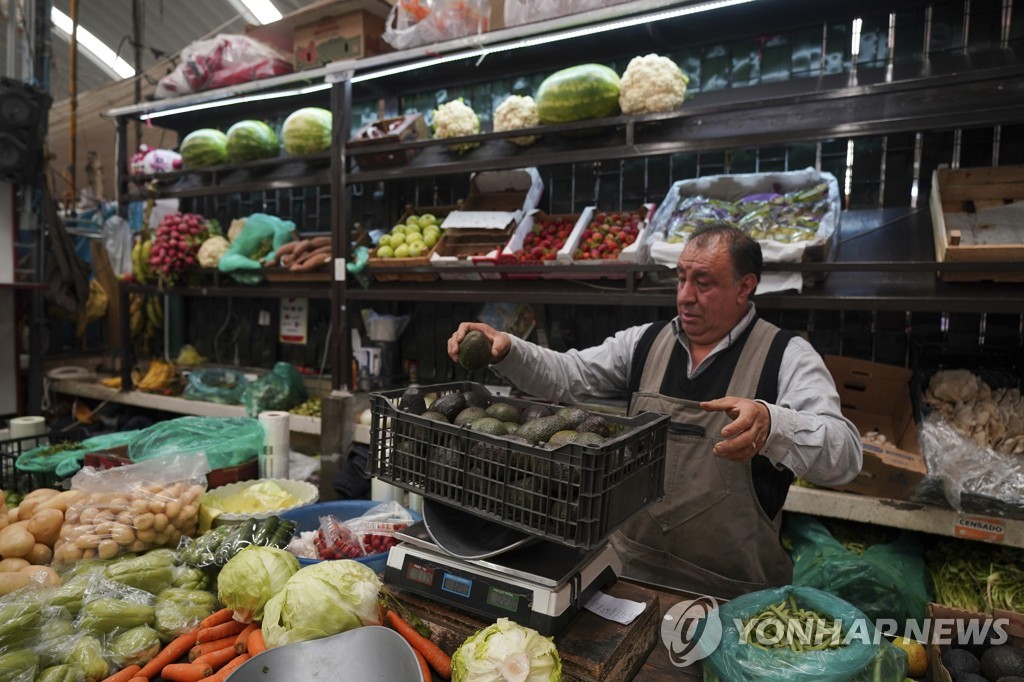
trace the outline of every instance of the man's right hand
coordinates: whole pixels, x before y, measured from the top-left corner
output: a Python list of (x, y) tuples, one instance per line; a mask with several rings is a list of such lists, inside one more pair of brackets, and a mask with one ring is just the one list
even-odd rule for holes
[(460, 324), (458, 328), (448, 340), (447, 348), (448, 354), (454, 362), (458, 362), (459, 345), (468, 332), (475, 330), (482, 332), (490, 341), (492, 345), (492, 363), (498, 362), (506, 356), (511, 347), (511, 341), (506, 333), (498, 331), (486, 324), (473, 322), (465, 322)]

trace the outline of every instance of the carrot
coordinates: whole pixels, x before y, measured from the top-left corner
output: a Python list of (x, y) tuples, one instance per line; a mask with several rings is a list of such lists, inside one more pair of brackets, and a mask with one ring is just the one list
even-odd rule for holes
[(234, 670), (250, 659), (250, 654), (240, 654), (233, 659), (223, 667), (214, 675), (205, 682), (222, 682), (228, 678)]
[(128, 682), (141, 670), (141, 666), (137, 665), (131, 665), (108, 677), (101, 681), (104, 682)]
[(149, 682), (149, 678), (139, 676), (141, 677), (134, 677), (128, 680), (127, 682)]
[(413, 648), (421, 653), (432, 669), (445, 679), (451, 679), (451, 658), (433, 642), (419, 633), (395, 611), (389, 610), (386, 616), (388, 624), (407, 640)]
[(235, 640), (234, 648), (237, 654), (247, 653), (247, 643), (249, 635), (255, 630), (259, 628), (259, 624), (254, 622), (247, 625), (247, 627), (241, 631)]
[(232, 620), (227, 622), (209, 627), (200, 629), (197, 636), (197, 643), (209, 642), (227, 637), (232, 637), (236, 636), (245, 628), (247, 624)]
[(432, 682), (433, 679), (429, 665), (424, 657), (417, 649), (413, 648), (413, 651), (420, 666), (423, 682)]
[(199, 629), (207, 628), (231, 621), (233, 618), (234, 613), (232, 609), (225, 607), (215, 612), (202, 620), (199, 624)]
[(166, 645), (162, 650), (139, 671), (138, 675), (150, 679), (158, 676), (166, 665), (173, 663), (187, 654), (195, 644), (198, 631), (194, 630), (179, 636)]
[(233, 649), (236, 637), (232, 635), (208, 642), (197, 644), (189, 651), (189, 660), (193, 661), (206, 654), (225, 648), (231, 648)]
[(214, 671), (218, 670), (238, 655), (233, 646), (229, 646), (224, 648), (210, 652), (194, 660), (193, 663), (208, 664)]
[(267, 649), (261, 629), (258, 628), (249, 635), (246, 645), (247, 653), (251, 656), (255, 656)]
[(172, 663), (164, 667), (160, 674), (162, 679), (168, 682), (197, 682), (212, 675), (213, 671), (212, 667), (208, 664), (186, 663)]

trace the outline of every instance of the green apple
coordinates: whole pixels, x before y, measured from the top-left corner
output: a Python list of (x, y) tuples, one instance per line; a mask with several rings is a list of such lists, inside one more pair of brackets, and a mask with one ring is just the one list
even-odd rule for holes
[(423, 236), (424, 243), (428, 248), (432, 247), (436, 244), (440, 237), (438, 232), (429, 231)]
[(405, 258), (409, 257), (410, 253), (410, 246), (407, 244), (403, 244), (394, 249), (394, 256), (397, 258)]
[(415, 242), (408, 246), (408, 253), (409, 257), (414, 258), (419, 257), (423, 255), (427, 248), (424, 242)]
[(418, 218), (418, 223), (421, 227), (425, 227), (429, 225), (437, 224), (437, 219), (434, 215), (430, 214), (424, 214)]
[(386, 245), (378, 248), (376, 254), (378, 258), (385, 259), (391, 258), (396, 255), (395, 251), (390, 245)]
[(391, 239), (389, 235), (386, 234), (381, 236), (378, 240), (378, 249), (382, 247), (391, 247)]
[(394, 226), (390, 232), (391, 236), (398, 235), (405, 235), (407, 230), (407, 226), (400, 224)]
[(406, 225), (406, 233), (409, 234), (415, 233), (418, 234), (421, 232), (421, 228), (419, 224), (414, 224), (411, 222)]

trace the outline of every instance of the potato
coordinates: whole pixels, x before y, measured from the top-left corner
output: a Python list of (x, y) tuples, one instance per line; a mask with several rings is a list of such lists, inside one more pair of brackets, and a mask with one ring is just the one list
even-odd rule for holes
[(24, 559), (33, 565), (45, 565), (49, 564), (54, 553), (48, 545), (36, 542)]
[(23, 526), (19, 523), (9, 527), (0, 532), (0, 557), (6, 558), (15, 557), (25, 557), (31, 550), (36, 543), (33, 535)]
[(7, 559), (0, 560), (0, 573), (16, 572), (25, 567), (30, 565), (30, 562), (24, 558), (17, 557), (5, 558)]
[[(34, 498), (32, 492), (24, 498), (19, 506), (19, 518), (29, 518), (34, 512), (39, 505), (45, 502), (58, 493), (58, 491), (52, 491), (52, 495), (46, 494), (36, 495)], [(40, 493), (42, 490), (38, 490), (34, 493)]]
[(8, 510), (8, 517), (9, 523), (16, 523), (19, 519), (20, 507), (13, 507)]
[(8, 526), (10, 522), (8, 517), (5, 513), (4, 515), (0, 516), (0, 530), (2, 530)]
[(114, 557), (118, 554), (120, 547), (113, 539), (103, 539), (97, 547), (97, 554), (99, 559), (109, 559)]
[(0, 573), (0, 595), (5, 595), (22, 588), (29, 586), (32, 582), (32, 576), (25, 573), (17, 572), (12, 573)]
[(68, 490), (60, 493), (47, 499), (36, 507), (36, 512), (45, 509), (59, 509), (62, 513), (67, 511), (68, 507), (76, 502), (82, 495), (81, 491), (73, 490)]
[(50, 567), (33, 565), (24, 568), (18, 573), (27, 575), (41, 587), (55, 587), (61, 584), (60, 576)]
[(49, 509), (40, 509), (35, 512), (29, 520), (27, 530), (35, 537), (36, 541), (45, 545), (52, 546), (60, 534), (61, 528), (64, 521), (64, 514), (60, 509), (53, 508)]

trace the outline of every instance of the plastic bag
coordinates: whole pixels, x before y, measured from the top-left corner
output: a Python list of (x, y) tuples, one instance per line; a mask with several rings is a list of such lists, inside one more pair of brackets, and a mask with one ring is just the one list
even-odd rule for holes
[(232, 240), (229, 248), (220, 259), (217, 266), (220, 271), (232, 274), (235, 279), (243, 283), (258, 283), (262, 276), (255, 273), (238, 271), (257, 271), (263, 269), (263, 262), (272, 259), (279, 248), (295, 238), (295, 223), (262, 213), (255, 213), (246, 218), (240, 234)]
[(127, 456), (136, 463), (152, 458), (181, 453), (203, 453), (211, 469), (219, 469), (243, 464), (257, 457), (263, 445), (264, 434), (262, 426), (255, 420), (243, 417), (221, 418), (197, 417), (184, 417), (158, 423), (141, 432), (129, 445)]
[(155, 94), (156, 99), (165, 98), (252, 81), (280, 74), (291, 73), (294, 67), (290, 59), (271, 47), (243, 35), (220, 34), (213, 38), (194, 41), (181, 51), (181, 61), (174, 71), (160, 79)]
[(226, 404), (239, 404), (243, 393), (249, 382), (242, 372), (230, 369), (207, 369), (191, 371), (188, 375), (187, 384), (182, 394), (187, 399), (198, 400)]
[[(863, 613), (836, 596), (809, 587), (788, 586), (743, 595), (720, 606), (718, 610), (722, 627), (721, 643), (703, 662), (703, 680), (718, 682), (745, 682), (749, 680), (769, 682), (873, 682), (899, 680), (905, 677), (907, 666), (906, 655), (881, 636)], [(743, 642), (737, 623), (756, 616), (772, 606), (788, 600), (791, 595), (800, 608), (813, 610), (822, 617), (840, 620), (842, 624), (842, 637), (848, 642), (843, 646), (815, 651), (797, 652), (788, 647), (764, 648)]]
[(242, 401), (246, 408), (247, 414), (254, 418), (261, 412), (272, 410), (287, 410), (308, 400), (308, 393), (301, 375), (290, 363), (278, 362), (270, 373), (248, 384), (243, 392)]
[(317, 550), (319, 558), (323, 560), (350, 559), (356, 559), (365, 556), (366, 552), (358, 534), (342, 522), (332, 515), (319, 517), (320, 527), (314, 540), (314, 545)]
[(504, 24), (506, 28), (587, 11), (625, 2), (627, 0), (504, 0)]
[(892, 619), (902, 622), (911, 619), (923, 620), (927, 603), (932, 600), (927, 570), (922, 556), (916, 548), (903, 541), (873, 545), (859, 555), (849, 550), (834, 538), (824, 525), (812, 517), (801, 515), (786, 515), (784, 534), (793, 542), (793, 583), (826, 591), (848, 601), (873, 620)]
[(490, 0), (404, 0), (400, 0), (392, 8), (387, 19), (383, 39), (394, 48), (400, 50), (486, 32), (489, 28)]
[(206, 490), (205, 474), (211, 470), (203, 455), (188, 454), (152, 458), (136, 464), (102, 470), (85, 467), (72, 478), (72, 489), (81, 492), (68, 506), (53, 559), (55, 566), (91, 558), (108, 559), (125, 552), (140, 552), (161, 546), (176, 547), (183, 535), (193, 535), (198, 527), (199, 498)]
[(922, 419), (919, 429), (919, 438), (929, 474), (915, 492), (915, 498), (923, 499), (929, 487), (940, 483), (947, 503), (956, 510), (1024, 519), (1024, 456), (998, 452), (990, 448), (982, 448), (973, 440), (960, 435), (937, 411)]
[(132, 272), (132, 266), (131, 253), (133, 245), (133, 239), (130, 226), (127, 220), (119, 216), (115, 215), (104, 221), (102, 230), (104, 242), (111, 268), (115, 276), (120, 277), (125, 274)]
[(397, 502), (392, 500), (376, 505), (359, 517), (349, 519), (346, 523), (347, 527), (356, 533), (367, 555), (376, 554), (386, 552), (397, 543), (396, 534), (407, 527), (413, 522), (413, 518), (407, 509)]

